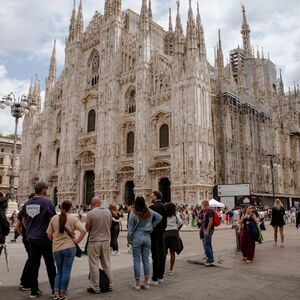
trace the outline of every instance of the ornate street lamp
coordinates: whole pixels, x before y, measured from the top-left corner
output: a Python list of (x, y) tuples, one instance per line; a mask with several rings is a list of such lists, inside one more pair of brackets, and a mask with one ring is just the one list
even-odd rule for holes
[(5, 109), (6, 107), (10, 107), (11, 111), (11, 115), (15, 118), (15, 126), (14, 143), (13, 156), (12, 165), (11, 178), (9, 186), (9, 189), (12, 199), (15, 199), (14, 190), (14, 186), (16, 174), (15, 169), (16, 152), (17, 136), (17, 131), (19, 120), (19, 119), (23, 117), (24, 114), (28, 114), (31, 111), (36, 112), (37, 108), (30, 100), (32, 99), (28, 99), (26, 95), (22, 95), (20, 98), (15, 96), (13, 92), (12, 92), (5, 96), (0, 101), (0, 107), (1, 109)]
[(275, 162), (276, 158), (276, 155), (272, 154), (267, 154), (269, 155), (266, 155), (270, 164), (269, 166), (268, 163), (264, 164), (263, 167), (266, 168), (270, 169), (271, 171), (272, 190), (272, 192), (273, 204), (275, 201), (275, 191), (274, 174), (274, 168), (276, 168), (280, 166), (280, 165)]

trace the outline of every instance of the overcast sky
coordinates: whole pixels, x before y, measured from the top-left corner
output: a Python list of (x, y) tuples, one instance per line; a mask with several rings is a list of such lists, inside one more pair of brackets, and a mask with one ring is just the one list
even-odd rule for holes
[[(28, 91), (30, 78), (34, 78), (36, 72), (44, 87), (44, 81), (48, 73), (49, 61), (54, 39), (57, 39), (57, 49), (58, 71), (62, 71), (64, 60), (64, 41), (68, 33), (69, 22), (73, 5), (73, 0), (1, 0), (0, 11), (0, 98), (11, 91), (20, 96)], [(251, 43), (256, 49), (257, 45), (264, 48), (265, 57), (269, 52), (272, 61), (283, 71), (283, 76), (286, 86), (293, 85), (293, 81), (300, 82), (300, 53), (299, 49), (300, 37), (300, 28), (299, 23), (300, 9), (299, 0), (287, 0), (283, 1), (271, 0), (244, 0), (243, 2), (246, 6), (248, 22), (251, 29)], [(242, 20), (241, 7), (241, 0), (199, 0), (201, 15), (204, 28), (209, 61), (213, 63), (213, 50), (216, 43), (218, 27), (221, 29), (225, 62), (228, 56), (229, 50), (242, 44), (240, 29)], [(152, 0), (152, 6), (154, 20), (167, 29), (168, 19), (168, 8), (172, 7), (173, 21), (175, 25), (176, 0)], [(104, 0), (83, 0), (84, 26), (86, 27), (96, 10), (103, 12)], [(5, 111), (0, 109), (0, 132), (5, 134), (14, 132), (14, 121), (6, 107)], [(122, 10), (129, 8), (139, 13), (142, 0), (122, 0)], [(181, 16), (185, 27), (189, 0), (181, 0)], [(197, 1), (192, 0), (195, 15)], [(76, 0), (77, 7), (80, 0)]]

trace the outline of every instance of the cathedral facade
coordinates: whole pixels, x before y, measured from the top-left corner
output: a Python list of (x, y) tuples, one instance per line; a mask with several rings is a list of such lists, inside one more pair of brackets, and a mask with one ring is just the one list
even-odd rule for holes
[(152, 189), (162, 190), (164, 200), (179, 203), (198, 203), (200, 199), (212, 197), (215, 184), (249, 183), (254, 196), (262, 198), (270, 196), (271, 190), (270, 171), (265, 167), (270, 153), (280, 167), (273, 170), (277, 196), (296, 199), (300, 197), (299, 102), (300, 94), (298, 86), (287, 95), (284, 91), (282, 77), (277, 75), (276, 66), (259, 52), (255, 56), (250, 42), (250, 31), (244, 7), (242, 31), (243, 47), (231, 50), (229, 63), (225, 66), (220, 32), (215, 58), (215, 66), (211, 66), (207, 60), (204, 31), (198, 7), (195, 17), (190, 3), (186, 31), (184, 35), (180, 14), (180, 7), (177, 1), (177, 14), (174, 29), (170, 12), (168, 31), (163, 28), (152, 19), (151, 1), (142, 0), (140, 16), (130, 9), (121, 11), (121, 0), (105, 0), (104, 15), (97, 11), (84, 32), (82, 2), (72, 13), (65, 50), (65, 64), (62, 74), (57, 79), (55, 45), (51, 57), (44, 106), (41, 111), (41, 101), (38, 81), (30, 87), (29, 96), (39, 108), (37, 112), (27, 115), (24, 120), (19, 190), (19, 198), (25, 199), (31, 192), (36, 181), (43, 180), (49, 183), (49, 195), (55, 203), (68, 199), (77, 204), (89, 204), (94, 195), (113, 202), (131, 204), (136, 195), (148, 196)]

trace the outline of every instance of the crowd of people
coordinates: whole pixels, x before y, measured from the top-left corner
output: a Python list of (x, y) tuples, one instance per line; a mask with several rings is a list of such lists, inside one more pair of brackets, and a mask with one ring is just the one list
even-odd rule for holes
[[(72, 267), (75, 256), (81, 257), (81, 250), (79, 245), (87, 233), (86, 252), (88, 258), (90, 287), (86, 288), (88, 293), (97, 294), (104, 291), (99, 270), (99, 262), (107, 279), (107, 291), (113, 291), (113, 280), (111, 268), (110, 255), (119, 255), (118, 237), (121, 229), (123, 213), (115, 203), (106, 208), (97, 196), (92, 199), (90, 210), (87, 211), (85, 225), (79, 216), (71, 214), (74, 210), (70, 201), (62, 201), (58, 215), (50, 199), (46, 198), (48, 186), (43, 182), (38, 182), (35, 186), (35, 191), (24, 205), (17, 216), (16, 232), (22, 236), (22, 241), (28, 256), (21, 275), (19, 289), (23, 291), (30, 291), (29, 298), (33, 299), (41, 296), (43, 292), (39, 288), (38, 277), (41, 257), (45, 263), (53, 300), (63, 300), (68, 296)], [(256, 242), (261, 242), (262, 238), (261, 230), (265, 229), (262, 225), (265, 217), (258, 213), (253, 206), (247, 205), (241, 210), (236, 209), (217, 212), (209, 206), (209, 201), (205, 200), (198, 206), (177, 206), (172, 203), (163, 203), (160, 191), (153, 191), (150, 196), (151, 203), (148, 208), (146, 199), (137, 196), (132, 207), (128, 211), (127, 234), (128, 245), (132, 248), (134, 282), (132, 287), (134, 290), (149, 289), (151, 285), (156, 286), (164, 282), (167, 255), (170, 257), (168, 275), (174, 275), (176, 254), (180, 254), (184, 247), (180, 235), (180, 230), (187, 220), (191, 226), (198, 226), (205, 256), (205, 266), (209, 267), (215, 264), (212, 242), (212, 237), (220, 219), (227, 224), (233, 224), (236, 230), (238, 249), (240, 249), (245, 262), (251, 264), (254, 258)], [(276, 199), (274, 206), (270, 211), (271, 226), (274, 230), (274, 246), (278, 245), (278, 230), (280, 239), (280, 246), (284, 249), (284, 226), (286, 222), (286, 213), (280, 200)], [(10, 233), (10, 226), (5, 214), (9, 199), (0, 196), (0, 256), (5, 244), (5, 237)], [(295, 218), (296, 227), (300, 225), (300, 213), (296, 213)], [(149, 257), (152, 256), (152, 277)], [(141, 270), (143, 264), (143, 277)]]

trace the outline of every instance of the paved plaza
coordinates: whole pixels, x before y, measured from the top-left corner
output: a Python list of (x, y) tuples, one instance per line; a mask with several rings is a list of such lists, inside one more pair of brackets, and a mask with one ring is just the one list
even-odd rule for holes
[[(75, 259), (70, 286), (71, 292), (68, 299), (147, 299), (207, 299), (268, 299), (293, 300), (300, 299), (300, 231), (296, 230), (295, 225), (289, 225), (285, 227), (286, 239), (286, 248), (273, 247), (272, 238), (272, 229), (268, 226), (264, 236), (264, 242), (256, 247), (256, 253), (254, 263), (250, 265), (245, 264), (241, 259), (241, 254), (235, 252), (235, 232), (225, 226), (215, 232), (213, 240), (215, 252), (216, 267), (206, 267), (200, 263), (192, 264), (187, 261), (200, 262), (204, 251), (201, 249), (197, 230), (186, 230), (181, 233), (185, 247), (184, 252), (177, 258), (174, 275), (165, 277), (165, 282), (157, 287), (152, 287), (148, 290), (135, 291), (130, 288), (133, 280), (132, 261), (131, 255), (127, 253), (126, 242), (126, 232), (121, 233), (120, 241), (121, 255), (112, 257), (112, 263), (114, 283), (114, 291), (108, 294), (90, 295), (86, 292), (89, 282), (87, 278), (88, 270), (88, 260), (87, 256)], [(25, 260), (25, 254), (20, 238), (16, 244), (8, 244), (10, 256), (10, 272), (6, 272), (4, 257), (0, 257), (0, 280), (2, 284), (0, 288), (0, 299), (6, 299), (15, 300), (28, 299), (30, 293), (17, 290), (21, 271)], [(43, 262), (40, 271), (40, 287), (45, 293), (41, 299), (50, 299), (50, 290)]]

